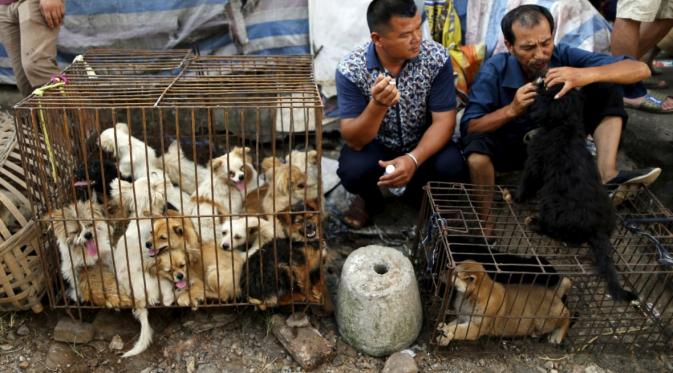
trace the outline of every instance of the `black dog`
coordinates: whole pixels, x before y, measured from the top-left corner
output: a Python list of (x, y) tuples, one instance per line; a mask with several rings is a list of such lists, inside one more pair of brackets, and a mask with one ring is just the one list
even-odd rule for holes
[(528, 145), (528, 154), (522, 178), (514, 197), (518, 203), (538, 194), (539, 215), (531, 220), (531, 230), (572, 245), (589, 244), (594, 262), (600, 275), (606, 278), (609, 292), (615, 300), (629, 301), (637, 299), (636, 295), (623, 289), (620, 285), (612, 257), (614, 249), (609, 239), (616, 226), (616, 214), (614, 208), (602, 183), (594, 160), (585, 146), (585, 135), (583, 119), (583, 97), (581, 92), (572, 90), (560, 99), (553, 99), (562, 86), (560, 85), (548, 89), (543, 86), (539, 86), (536, 99), (530, 110), (531, 118), (540, 124), (540, 129)]

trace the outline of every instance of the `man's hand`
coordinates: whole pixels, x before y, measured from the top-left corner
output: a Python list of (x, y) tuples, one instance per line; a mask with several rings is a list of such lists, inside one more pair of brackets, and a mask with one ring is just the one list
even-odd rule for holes
[(380, 74), (377, 78), (375, 83), (371, 90), (372, 98), (374, 102), (380, 105), (387, 107), (393, 106), (399, 102), (400, 98), (400, 94), (395, 83), (391, 84), (392, 78), (384, 75)]
[(60, 26), (62, 22), (63, 18), (65, 14), (65, 6), (63, 0), (40, 0), (40, 9), (42, 13), (43, 17), (49, 28), (54, 28)]
[(525, 113), (528, 108), (534, 101), (537, 94), (537, 86), (531, 82), (524, 85), (518, 89), (512, 102), (510, 105), (510, 114), (514, 117), (518, 117)]
[(389, 161), (379, 161), (379, 165), (384, 169), (389, 165), (394, 165), (395, 171), (389, 174), (385, 174), (380, 177), (377, 185), (383, 187), (401, 187), (407, 185), (416, 171), (416, 166), (413, 160), (408, 155), (403, 155)]
[(564, 67), (557, 67), (549, 70), (545, 78), (545, 86), (550, 87), (554, 86), (558, 84), (563, 84), (562, 88), (554, 98), (557, 99), (562, 97), (573, 88), (582, 87), (592, 83), (589, 74), (585, 73), (582, 68)]

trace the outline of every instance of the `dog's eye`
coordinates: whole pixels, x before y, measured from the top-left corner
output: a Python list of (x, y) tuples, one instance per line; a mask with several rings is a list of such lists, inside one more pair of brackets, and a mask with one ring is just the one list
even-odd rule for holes
[(235, 176), (235, 172), (231, 171), (229, 171), (229, 175), (230, 177), (234, 177)]
[(228, 230), (226, 230), (222, 231), (223, 236), (224, 235), (227, 235), (228, 234)]
[(179, 268), (184, 268), (185, 266), (184, 262), (183, 264), (182, 262), (179, 266)]
[(305, 188), (305, 184), (303, 183), (299, 183), (298, 185), (297, 183), (297, 188), (299, 189), (303, 189)]
[(239, 240), (242, 238), (240, 235), (236, 235), (235, 234), (234, 239)]
[(240, 171), (245, 171), (245, 166), (241, 166), (240, 169)]
[(158, 238), (161, 240), (167, 240), (167, 237), (163, 235), (162, 235)]

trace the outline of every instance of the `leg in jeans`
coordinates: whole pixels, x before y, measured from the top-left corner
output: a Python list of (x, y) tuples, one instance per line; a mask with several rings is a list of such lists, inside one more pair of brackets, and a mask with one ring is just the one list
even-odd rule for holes
[(21, 36), (19, 24), (19, 15), (18, 11), (19, 3), (17, 2), (7, 5), (0, 5), (0, 38), (8, 54), (19, 90), (21, 91), (22, 95), (26, 96), (32, 92), (32, 87), (24, 71), (22, 63), (21, 40)]
[(351, 193), (361, 196), (366, 201), (367, 211), (374, 212), (381, 208), (383, 198), (377, 185), (378, 180), (385, 170), (378, 165), (378, 161), (390, 158), (390, 152), (383, 146), (376, 141), (369, 143), (360, 151), (356, 151), (345, 145), (343, 147), (341, 151), (337, 173), (345, 189)]
[(449, 181), (462, 182), (466, 180), (466, 169), (463, 157), (457, 144), (451, 140), (447, 145), (421, 165), (414, 175), (412, 179), (406, 187), (405, 198), (415, 204), (420, 203), (423, 193), (422, 188), (430, 181)]
[(40, 10), (39, 0), (25, 0), (18, 7), (20, 31), (22, 63), (25, 74), (32, 89), (49, 82), (51, 76), (59, 72), (56, 60), (57, 51), (56, 46), (59, 33), (60, 27), (50, 28), (47, 26)]

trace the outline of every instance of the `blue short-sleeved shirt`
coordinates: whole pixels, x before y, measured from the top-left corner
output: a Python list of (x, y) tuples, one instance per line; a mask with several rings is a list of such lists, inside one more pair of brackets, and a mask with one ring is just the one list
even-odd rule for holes
[[(466, 135), (469, 122), (510, 104), (513, 100), (518, 89), (526, 83), (524, 74), (515, 56), (508, 53), (500, 53), (492, 57), (485, 62), (470, 89), (469, 96), (469, 101), (461, 121), (461, 135)], [(627, 59), (627, 57), (588, 52), (580, 49), (570, 47), (564, 44), (560, 44), (555, 46), (550, 63), (550, 67), (568, 66), (573, 67), (589, 67), (605, 65)], [(534, 123), (529, 123), (529, 119), (524, 115), (501, 127), (498, 131), (507, 131), (507, 128), (515, 128), (519, 131), (535, 127)], [(642, 90), (643, 96), (646, 92), (638, 83), (632, 91)]]
[[(451, 61), (445, 49), (439, 44), (433, 41), (424, 40), (421, 44), (419, 55), (408, 61), (396, 78), (396, 84), (401, 96), (399, 103), (387, 110), (376, 139), (389, 149), (401, 152), (411, 151), (416, 147), (427, 127), (427, 112), (441, 112), (455, 109), (456, 101)], [(371, 88), (379, 75), (386, 73), (377, 56), (372, 41), (357, 48), (341, 60), (337, 67), (336, 78), (338, 104), (341, 118), (354, 118), (362, 113), (371, 99)]]

